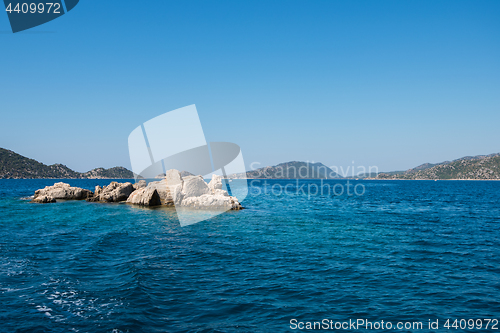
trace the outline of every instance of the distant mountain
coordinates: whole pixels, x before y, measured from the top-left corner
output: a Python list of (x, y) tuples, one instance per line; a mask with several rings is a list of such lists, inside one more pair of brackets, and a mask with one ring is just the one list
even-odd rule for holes
[(477, 180), (500, 179), (500, 154), (492, 154), (490, 155), (467, 156), (453, 161), (447, 161), (436, 164), (427, 163), (417, 167), (408, 170), (401, 174), (380, 173), (375, 179), (395, 179), (434, 180), (457, 179), (464, 180), (468, 179)]
[(243, 178), (256, 179), (328, 179), (341, 178), (338, 174), (328, 167), (321, 163), (316, 163), (292, 161), (290, 162), (283, 163), (273, 166), (268, 166), (244, 173), (234, 174), (228, 175), (228, 178), (232, 178), (239, 179)]
[(109, 169), (99, 168), (83, 173), (76, 172), (61, 164), (56, 164), (48, 166), (35, 160), (28, 158), (6, 149), (0, 148), (0, 179), (21, 179), (25, 178), (30, 179), (46, 178), (59, 179), (67, 179), (90, 178), (130, 179), (135, 177), (132, 172), (122, 167), (117, 167)]
[(446, 161), (444, 162), (433, 164), (429, 163), (425, 163), (414, 168), (405, 171), (402, 173), (408, 174), (416, 172), (423, 170), (429, 169), (436, 166), (441, 165), (443, 165), (451, 163), (450, 161)]
[(81, 174), (81, 178), (98, 179), (130, 179), (134, 178), (133, 173), (127, 169), (123, 167), (112, 167), (114, 168), (107, 169), (101, 168), (97, 168), (87, 172)]

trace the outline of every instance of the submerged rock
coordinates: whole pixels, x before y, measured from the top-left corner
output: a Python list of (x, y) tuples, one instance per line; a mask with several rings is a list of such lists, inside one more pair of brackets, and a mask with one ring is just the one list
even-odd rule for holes
[(156, 189), (152, 188), (146, 188), (142, 188), (134, 191), (128, 198), (126, 202), (132, 204), (140, 205), (145, 206), (158, 206), (162, 204), (160, 197)]
[(76, 187), (71, 187), (68, 183), (59, 182), (52, 186), (48, 186), (42, 189), (35, 191), (34, 200), (32, 201), (39, 202), (35, 200), (43, 196), (48, 197), (52, 197), (53, 199), (70, 200), (83, 200), (93, 196), (93, 192), (88, 190)]
[(182, 200), (181, 205), (183, 207), (189, 207), (197, 209), (210, 209), (233, 210), (238, 210), (243, 209), (241, 205), (235, 197), (228, 196), (226, 191), (226, 195), (219, 195), (205, 194), (201, 196), (195, 197), (190, 197)]
[(50, 203), (55, 203), (56, 201), (56, 199), (54, 197), (45, 195), (41, 195), (33, 199), (31, 202), (36, 203), (43, 203), (41, 204)]

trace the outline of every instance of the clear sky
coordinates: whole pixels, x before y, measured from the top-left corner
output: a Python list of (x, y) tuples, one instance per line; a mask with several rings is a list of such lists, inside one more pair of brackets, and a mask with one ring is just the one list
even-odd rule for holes
[(331, 166), (376, 165), (382, 171), (407, 169), (425, 162), (438, 162), (464, 156), (500, 152), (500, 1), (153, 1), (83, 0), (71, 12), (51, 22), (25, 32), (12, 34), (6, 13), (0, 15), (0, 146), (48, 164), (62, 163), (78, 171), (121, 165), (130, 168), (127, 139), (131, 131), (143, 122), (168, 111), (195, 103), (208, 141), (229, 141), (240, 145), (247, 164), (256, 161), (264, 166), (292, 160), (315, 161)]

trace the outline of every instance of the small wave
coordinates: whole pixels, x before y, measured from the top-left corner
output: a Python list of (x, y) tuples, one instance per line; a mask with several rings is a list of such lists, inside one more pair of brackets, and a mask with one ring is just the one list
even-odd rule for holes
[(52, 309), (45, 306), (36, 306), (36, 309), (41, 312), (45, 312), (46, 313), (52, 311)]
[(26, 197), (21, 197), (20, 200), (24, 200), (28, 201), (29, 200), (33, 200), (34, 199), (34, 195)]

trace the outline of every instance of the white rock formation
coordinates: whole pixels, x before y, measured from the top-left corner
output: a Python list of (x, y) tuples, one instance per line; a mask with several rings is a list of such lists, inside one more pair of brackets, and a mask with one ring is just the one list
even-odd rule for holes
[(117, 202), (126, 201), (130, 195), (135, 189), (132, 183), (129, 182), (125, 183), (111, 182), (110, 185), (106, 186), (102, 188), (100, 186), (96, 186), (95, 193), (93, 197), (88, 199), (88, 201), (97, 202)]
[(236, 210), (243, 209), (237, 198), (229, 195), (227, 191), (223, 190), (222, 177), (214, 175), (208, 185), (201, 176), (190, 176), (182, 177), (180, 172), (176, 170), (168, 170), (164, 179), (147, 184), (143, 180), (135, 184), (112, 182), (106, 187), (95, 186), (95, 193), (88, 190), (70, 186), (64, 183), (57, 183), (35, 192), (33, 202), (42, 203), (49, 203), (54, 202), (58, 199), (71, 200), (79, 200), (86, 199), (92, 202), (117, 202), (124, 201), (128, 203), (146, 206), (166, 205), (198, 209)]
[(210, 209), (233, 210), (237, 210), (242, 209), (241, 205), (235, 197), (228, 196), (226, 191), (226, 195), (221, 195), (205, 194), (201, 196), (195, 197), (191, 197), (183, 199), (181, 203), (181, 207), (190, 207), (196, 209)]
[(166, 171), (165, 179), (168, 186), (175, 186), (183, 183), (183, 179), (180, 172), (177, 170), (173, 169)]
[(212, 174), (212, 178), (208, 185), (208, 186), (213, 192), (217, 189), (221, 190), (223, 186), (222, 181), (222, 177), (214, 174), (213, 176)]
[(183, 178), (184, 182), (182, 186), (175, 189), (174, 194), (174, 201), (176, 205), (198, 209), (209, 209), (236, 210), (243, 209), (237, 198), (229, 195), (226, 190), (222, 190), (222, 177), (215, 175), (213, 175), (209, 184), (206, 183), (201, 176), (192, 176)]
[(148, 183), (147, 188), (158, 190), (157, 191), (162, 201), (168, 201), (172, 200), (172, 196), (171, 189), (168, 187), (165, 179), (164, 179), (160, 181), (156, 181)]
[[(178, 184), (174, 186), (169, 185), (169, 194), (172, 200), (171, 204), (175, 204), (178, 207), (211, 210), (209, 209), (224, 210), (236, 210), (243, 209), (237, 198), (229, 195), (226, 191), (222, 189), (222, 177), (213, 174), (212, 179), (208, 185), (201, 176), (191, 176), (181, 177), (179, 173), (175, 170), (170, 170), (175, 177), (170, 178), (169, 184)], [(169, 172), (166, 173), (168, 178)]]
[(184, 182), (180, 172), (177, 170), (171, 169), (166, 172), (165, 178), (160, 181), (151, 182), (146, 186), (149, 188), (156, 189), (158, 193), (163, 204), (171, 206), (174, 205), (174, 191), (177, 186), (182, 186)]
[(212, 191), (215, 196), (229, 196), (228, 192), (224, 190), (220, 189), (216, 189)]
[(178, 184), (180, 185), (175, 186), (173, 194), (173, 200), (175, 205), (180, 205), (180, 204), (184, 197), (184, 195), (182, 192), (182, 184)]
[(191, 197), (197, 197), (201, 196), (205, 194), (211, 194), (211, 191), (207, 184), (204, 180), (202, 176), (191, 176), (184, 180), (182, 188), (182, 191), (184, 199)]
[(159, 195), (156, 189), (152, 188), (146, 188), (141, 188), (131, 193), (126, 202), (132, 204), (140, 205), (145, 206), (157, 206), (161, 205), (161, 200)]
[(72, 187), (66, 183), (59, 182), (54, 184), (53, 186), (48, 186), (42, 189), (36, 191), (34, 197), (34, 202), (38, 198), (42, 196), (51, 197), (55, 199), (70, 200), (83, 200), (94, 195), (91, 191), (84, 189), (76, 187)]

